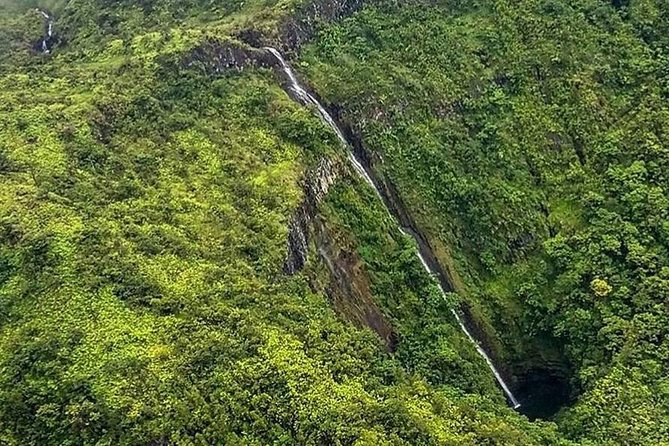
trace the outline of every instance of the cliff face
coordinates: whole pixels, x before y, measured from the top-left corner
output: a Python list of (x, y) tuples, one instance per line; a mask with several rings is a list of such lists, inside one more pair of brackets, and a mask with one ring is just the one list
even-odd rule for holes
[(336, 311), (349, 321), (360, 327), (367, 327), (374, 331), (384, 343), (387, 350), (391, 352), (395, 351), (397, 344), (397, 336), (392, 326), (377, 304), (373, 300), (371, 289), (371, 280), (363, 265), (362, 260), (355, 249), (347, 248), (327, 226), (325, 221), (319, 216), (315, 216), (311, 223), (318, 255), (329, 271), (329, 281), (324, 289), (330, 298)]
[[(390, 351), (394, 350), (396, 341), (392, 328), (372, 299), (368, 277), (355, 253), (340, 249), (325, 225), (318, 217), (318, 206), (339, 176), (341, 168), (330, 159), (322, 158), (315, 167), (306, 174), (303, 187), (304, 199), (295, 211), (289, 227), (284, 272), (291, 275), (302, 271), (307, 262), (312, 241), (320, 257), (328, 267), (332, 279), (326, 290), (337, 310), (351, 322), (371, 328), (380, 336)], [(342, 124), (337, 107), (331, 107), (330, 114), (334, 116), (357, 157), (372, 177), (385, 204), (400, 226), (417, 241), (420, 253), (435, 273), (444, 291), (459, 291), (457, 272), (436, 255), (428, 236), (416, 223), (393, 184), (374, 167), (380, 162), (371, 151), (366, 149), (360, 136), (354, 133), (350, 126)], [(242, 70), (248, 67), (263, 67), (276, 68), (277, 75), (286, 77), (278, 61), (266, 50), (247, 46), (233, 41), (223, 42), (208, 40), (192, 51), (182, 64), (190, 68), (198, 68), (214, 76), (231, 69)], [(320, 12), (331, 18), (353, 11), (358, 3), (351, 4), (344, 2), (324, 2), (314, 4), (311, 15), (287, 21), (283, 29), (281, 43), (294, 51), (309, 37), (310, 27)], [(504, 378), (511, 381), (511, 374), (503, 364), (500, 353), (492, 335), (474, 318), (467, 305), (463, 303), (461, 310), (464, 322), (489, 353), (494, 363), (498, 365)], [(253, 36), (253, 44), (261, 44), (262, 40), (252, 31), (248, 31), (246, 37)]]
[[(287, 242), (287, 252), (283, 269), (286, 274), (296, 274), (304, 268), (307, 262), (310, 244), (313, 240), (320, 257), (324, 260), (330, 271), (332, 281), (327, 290), (337, 309), (349, 320), (373, 329), (384, 341), (389, 350), (395, 349), (395, 339), (392, 328), (372, 299), (367, 276), (355, 254), (338, 249), (325, 224), (318, 219), (318, 206), (338, 177), (341, 169), (331, 160), (323, 157), (315, 167), (307, 173), (303, 184), (305, 198), (295, 211), (290, 224)], [(416, 240), (421, 254), (430, 266), (445, 291), (460, 291), (458, 274), (443, 258), (438, 258), (427, 234), (416, 223), (393, 184), (374, 167), (380, 162), (372, 152), (365, 149), (362, 139), (347, 125), (342, 125), (337, 107), (331, 107), (330, 114), (334, 116), (357, 157), (372, 177), (385, 204), (400, 226)], [(278, 76), (286, 77), (278, 60), (265, 50), (232, 41), (224, 42), (208, 40), (192, 51), (182, 64), (188, 67), (197, 67), (214, 76), (230, 69), (243, 70), (248, 67), (274, 67)], [(294, 51), (308, 38), (311, 27), (320, 13), (332, 19), (355, 10), (359, 3), (335, 2), (323, 2), (314, 4), (311, 15), (287, 21), (281, 35), (281, 43)], [(461, 311), (465, 323), (489, 353), (508, 381), (512, 375), (505, 368), (493, 336), (473, 317), (467, 306), (463, 304)], [(256, 45), (262, 44), (263, 39), (250, 29), (244, 36)]]
[(211, 75), (221, 74), (227, 70), (243, 70), (250, 67), (272, 67), (276, 65), (277, 61), (265, 51), (261, 49), (247, 46), (236, 41), (221, 41), (213, 39), (207, 39), (188, 53), (180, 62), (182, 67), (200, 69)]
[(274, 46), (289, 58), (297, 54), (302, 46), (314, 37), (318, 27), (339, 20), (352, 14), (361, 9), (366, 4), (373, 2), (369, 0), (320, 0), (304, 4), (281, 21), (275, 31), (270, 34), (253, 27), (243, 29), (235, 34), (236, 41), (221, 42), (214, 39), (209, 39), (192, 51), (185, 61), (185, 65), (189, 66), (198, 65), (212, 73), (219, 73), (226, 69), (243, 69), (249, 66), (271, 67), (276, 65), (276, 61), (265, 52), (259, 49), (265, 46)]
[[(362, 261), (354, 250), (341, 249), (333, 235), (318, 214), (318, 207), (342, 172), (342, 166), (331, 159), (323, 157), (306, 173), (303, 183), (304, 198), (293, 214), (286, 243), (286, 256), (283, 268), (286, 274), (293, 275), (304, 269), (312, 245), (329, 271), (330, 279), (324, 290), (332, 300), (334, 308), (346, 319), (354, 324), (372, 329), (381, 339), (389, 351), (394, 351), (396, 344), (396, 336), (391, 325), (372, 298), (370, 280), (362, 265)], [(259, 46), (272, 43), (292, 52), (296, 51), (304, 41), (311, 37), (317, 23), (321, 20), (334, 20), (352, 12), (362, 5), (362, 1), (348, 2), (325, 1), (309, 5), (304, 14), (297, 14), (282, 25), (277, 45), (273, 39), (263, 37), (253, 30), (246, 30), (237, 36), (245, 42), (207, 40), (190, 52), (180, 63), (182, 68), (202, 70), (212, 76), (220, 75), (227, 70), (243, 70), (251, 67), (280, 68), (278, 60)], [(277, 68), (277, 76), (285, 77), (285, 73)]]
[(278, 48), (281, 52), (289, 57), (295, 55), (304, 44), (313, 38), (319, 27), (351, 15), (362, 8), (366, 4), (371, 4), (374, 0), (317, 0), (300, 6), (281, 21), (273, 33), (268, 34), (253, 27), (245, 29), (237, 33), (236, 37), (241, 41), (251, 46), (258, 47), (270, 45)]
[[(284, 272), (292, 275), (302, 270), (307, 262), (310, 244), (313, 240), (320, 256), (328, 266), (332, 280), (328, 293), (335, 303), (335, 307), (350, 320), (372, 328), (384, 341), (389, 349), (393, 351), (395, 342), (392, 329), (372, 300), (367, 278), (358, 260), (337, 248), (324, 223), (318, 219), (318, 205), (339, 176), (339, 167), (331, 160), (324, 158), (306, 175), (304, 182), (304, 200), (296, 210), (290, 223)], [(212, 75), (216, 75), (230, 69), (243, 70), (248, 67), (260, 67), (275, 68), (277, 75), (284, 77), (283, 82), (288, 81), (277, 59), (260, 46), (271, 45), (280, 47), (285, 53), (292, 54), (298, 51), (303, 43), (312, 38), (318, 24), (339, 19), (363, 7), (362, 0), (340, 1), (327, 0), (311, 3), (283, 21), (277, 36), (265, 36), (251, 28), (237, 34), (237, 38), (245, 42), (207, 40), (192, 51), (182, 64), (189, 68), (197, 67)], [(393, 184), (375, 168), (380, 162), (373, 153), (366, 149), (362, 140), (348, 125), (343, 125), (337, 106), (330, 106), (330, 113), (338, 122), (355, 154), (372, 177), (385, 204), (400, 226), (417, 241), (419, 251), (436, 275), (444, 291), (461, 291), (460, 280), (455, 270), (446, 259), (438, 257), (428, 235), (416, 222)], [(460, 310), (465, 324), (489, 353), (494, 363), (498, 365), (505, 379), (512, 381), (512, 375), (505, 366), (493, 335), (475, 318), (467, 305), (463, 304)], [(291, 95), (291, 87), (286, 90)]]
[(284, 271), (288, 274), (294, 274), (302, 270), (306, 262), (309, 248), (309, 238), (310, 227), (317, 213), (318, 204), (322, 201), (329, 189), (335, 182), (339, 175), (339, 167), (331, 160), (327, 158), (322, 158), (316, 167), (309, 172), (306, 176), (304, 187), (305, 198), (295, 212), (291, 221), (287, 244), (287, 255), (284, 265)]
[(389, 351), (394, 351), (396, 344), (396, 336), (391, 325), (372, 297), (370, 278), (363, 268), (362, 261), (354, 249), (346, 249), (337, 239), (318, 212), (319, 205), (342, 173), (342, 167), (329, 158), (321, 158), (317, 165), (306, 174), (303, 187), (305, 197), (292, 216), (287, 242), (287, 251), (284, 269), (286, 274), (295, 274), (301, 271), (306, 265), (311, 246), (314, 246), (318, 257), (328, 269), (329, 279), (324, 289), (332, 301), (334, 308), (347, 320), (361, 327), (367, 327), (373, 330), (381, 339)]

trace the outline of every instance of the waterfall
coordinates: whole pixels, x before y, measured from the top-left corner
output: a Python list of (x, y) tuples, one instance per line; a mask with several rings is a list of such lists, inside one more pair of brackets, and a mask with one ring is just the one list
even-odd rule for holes
[[(290, 80), (289, 89), (295, 93), (298, 99), (305, 105), (310, 105), (315, 107), (323, 121), (325, 121), (334, 132), (344, 147), (348, 148), (349, 144), (341, 130), (330, 115), (316, 99), (300, 85), (293, 71), (281, 55), (278, 50), (267, 46), (265, 49), (275, 56), (280, 63), (283, 70)], [(376, 192), (381, 197), (380, 193), (370, 176), (359, 161), (355, 157), (351, 151), (349, 151), (348, 159), (358, 173)]]
[[(488, 366), (511, 403), (514, 409), (520, 408), (520, 404), (515, 397), (488, 355), (484, 349), (467, 328), (462, 319), (455, 309), (451, 308), (451, 312), (458, 323), (461, 329), (474, 346), (481, 357), (483, 357)], [(429, 274), (434, 276), (435, 274), (432, 270), (420, 251), (421, 250), (417, 250), (418, 256), (424, 268)], [(441, 293), (445, 296), (445, 292), (440, 282), (437, 280), (437, 284)], [(400, 231), (405, 235), (408, 235), (404, 229), (400, 227)]]
[[(270, 47), (263, 48), (272, 54), (280, 64), (283, 71), (290, 81), (289, 88), (303, 105), (313, 106), (321, 118), (335, 133), (343, 146), (347, 149), (348, 159), (356, 171), (373, 189), (381, 200), (388, 213), (392, 216), (390, 209), (387, 205), (379, 189), (376, 185), (370, 174), (356, 157), (342, 131), (328, 112), (311, 94), (302, 87), (296, 76), (279, 51)], [(450, 309), (461, 329), (474, 346), (479, 355), (483, 358), (495, 377), (514, 409), (520, 408), (519, 403), (484, 349), (467, 328), (456, 310)], [(432, 276), (437, 276), (418, 248), (418, 256), (425, 270)], [(420, 246), (420, 242), (417, 236), (408, 232), (398, 224), (398, 228), (404, 235), (409, 236)], [(439, 280), (436, 281), (443, 296), (446, 294)]]
[(47, 33), (43, 38), (41, 44), (41, 49), (44, 54), (50, 54), (49, 43), (53, 36), (54, 20), (53, 16), (52, 16), (45, 11), (41, 9), (35, 10), (42, 15), (46, 21), (46, 25)]

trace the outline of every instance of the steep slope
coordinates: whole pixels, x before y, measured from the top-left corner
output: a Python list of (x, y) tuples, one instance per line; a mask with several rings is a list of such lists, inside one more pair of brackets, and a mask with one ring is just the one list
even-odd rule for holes
[[(283, 24), (297, 23), (290, 3), (229, 3), (159, 1), (125, 2), (75, 0), (49, 3), (17, 2), (2, 11), (2, 54), (0, 128), (0, 443), (11, 445), (310, 444), (561, 444), (554, 423), (531, 422), (508, 408), (487, 367), (458, 328), (407, 239), (395, 236), (373, 248), (391, 253), (394, 262), (361, 272), (370, 282), (363, 294), (401, 334), (402, 353), (391, 355), (379, 338), (328, 292), (332, 279), (313, 242), (306, 270), (293, 276), (283, 273), (290, 222), (306, 195), (302, 186), (324, 157), (344, 166), (346, 156), (331, 131), (308, 110), (293, 103), (280, 87), (280, 77), (233, 41), (253, 21), (252, 36), (265, 30), (268, 39), (279, 38)], [(354, 255), (365, 240), (356, 241), (343, 211), (364, 221), (367, 211), (383, 226), (369, 228), (368, 241), (387, 237), (382, 228), (393, 227), (369, 191), (345, 166), (341, 178), (317, 210), (333, 246), (360, 268), (367, 254)], [(55, 40), (46, 55), (34, 47), (44, 36), (44, 20), (36, 5), (55, 17)], [(438, 340), (439, 360), (421, 346), (423, 339)], [(419, 328), (414, 317), (421, 314), (434, 320), (427, 333)], [(426, 374), (443, 374), (443, 380), (432, 386)], [(347, 195), (361, 197), (354, 205), (342, 207)], [(396, 303), (404, 307), (404, 313), (386, 314)]]
[(615, 5), (602, 1), (511, 1), (466, 2), (392, 3), (372, 7), (323, 31), (302, 56), (301, 68), (317, 90), (349, 122), (373, 160), (378, 173), (394, 182), (421, 226), (443, 250), (442, 259), (463, 281), (455, 286), (491, 336), (500, 339), (499, 355), (509, 361), (528, 414), (546, 416), (580, 392), (579, 402), (558, 419), (569, 436), (598, 444), (665, 444), (669, 422), (667, 318), (668, 217), (667, 182), (667, 19), (669, 12), (665, 2), (641, 1)]

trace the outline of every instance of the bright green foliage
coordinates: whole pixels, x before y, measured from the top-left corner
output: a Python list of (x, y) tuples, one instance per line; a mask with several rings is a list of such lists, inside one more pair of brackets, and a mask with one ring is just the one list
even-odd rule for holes
[[(247, 26), (270, 31), (302, 1), (123, 0), (0, 0), (0, 445), (324, 445), (521, 445), (582, 444), (661, 444), (666, 441), (669, 392), (666, 300), (669, 287), (667, 164), (667, 6), (658, 0), (631, 1), (620, 9), (598, 0), (492, 0), (383, 4), (323, 30), (298, 65), (322, 94), (341, 106), (370, 149), (384, 156), (383, 173), (395, 182), (416, 219), (453, 254), (467, 289), (444, 300), (421, 268), (410, 240), (400, 235), (374, 195), (363, 183), (345, 175), (319, 209), (330, 231), (358, 255), (371, 279), (372, 297), (392, 323), (400, 339), (396, 354), (389, 354), (370, 330), (356, 328), (337, 315), (326, 295), (311, 288), (305, 273), (290, 277), (282, 273), (290, 217), (302, 198), (302, 175), (321, 155), (342, 156), (335, 137), (311, 112), (291, 102), (270, 71), (257, 69), (208, 76), (184, 66), (190, 50), (204, 39), (225, 39)], [(585, 394), (554, 423), (530, 421), (508, 408), (486, 366), (452, 320), (450, 309), (462, 296), (475, 302), (494, 327), (515, 367), (555, 338), (563, 344)], [(45, 30), (36, 6), (53, 12), (60, 42), (50, 57), (31, 50)], [(312, 260), (309, 273), (326, 273)]]
[[(370, 330), (357, 329), (336, 316), (325, 295), (311, 291), (304, 276), (287, 277), (282, 270), (289, 219), (302, 198), (300, 179), (307, 167), (321, 155), (339, 153), (334, 135), (307, 110), (292, 103), (267, 69), (209, 77), (176, 63), (211, 30), (229, 33), (260, 10), (273, 20), (269, 4), (254, 2), (230, 15), (225, 4), (205, 2), (112, 2), (76, 0), (46, 4), (55, 15), (61, 43), (49, 57), (29, 50), (43, 32), (41, 18), (28, 2), (3, 9), (0, 48), (4, 56), (0, 77), (0, 378), (0, 444), (29, 445), (393, 444), (490, 444), (539, 445), (560, 443), (554, 423), (531, 423), (506, 407), (481, 361), (452, 325), (439, 326), (456, 347), (442, 342), (451, 372), (465, 369), (473, 375), (438, 387), (429, 385), (422, 370), (404, 369), (408, 359), (390, 357)], [(401, 240), (403, 264), (411, 264), (421, 289), (430, 288), (406, 240)], [(419, 295), (405, 284), (403, 290), (415, 307)], [(379, 283), (379, 299), (401, 299), (392, 295)]]

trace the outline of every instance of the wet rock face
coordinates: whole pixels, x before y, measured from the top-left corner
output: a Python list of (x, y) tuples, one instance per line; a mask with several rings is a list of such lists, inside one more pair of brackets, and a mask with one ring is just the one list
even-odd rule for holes
[(309, 233), (310, 227), (317, 213), (317, 208), (339, 175), (339, 167), (331, 160), (327, 158), (322, 158), (314, 169), (307, 174), (304, 185), (305, 197), (293, 216), (290, 226), (287, 244), (287, 255), (284, 265), (284, 271), (291, 275), (300, 271), (306, 265), (309, 243)]
[(315, 169), (308, 177), (306, 187), (306, 199), (309, 200), (314, 207), (319, 203), (320, 203), (336, 180), (339, 175), (339, 168), (330, 158), (322, 158)]
[(240, 71), (250, 67), (273, 67), (278, 63), (264, 50), (254, 48), (246, 47), (234, 41), (219, 41), (212, 39), (205, 41), (189, 53), (182, 61), (182, 65), (187, 68), (199, 68), (211, 75), (221, 74), (228, 70), (236, 70)]
[(398, 339), (393, 327), (373, 299), (371, 289), (371, 279), (364, 269), (362, 260), (355, 250), (343, 247), (336, 241), (334, 236), (321, 217), (316, 216), (313, 221), (314, 237), (319, 257), (328, 269), (330, 279), (325, 290), (332, 301), (335, 310), (347, 320), (360, 327), (367, 327), (376, 333), (390, 353), (396, 350)]
[(284, 272), (290, 275), (296, 274), (303, 269), (307, 261), (311, 238), (316, 248), (317, 255), (329, 271), (329, 282), (324, 290), (330, 298), (336, 311), (350, 322), (361, 327), (368, 327), (376, 333), (389, 351), (394, 351), (397, 344), (397, 337), (392, 326), (372, 298), (370, 278), (364, 270), (361, 259), (355, 251), (340, 247), (323, 220), (318, 214), (318, 207), (340, 175), (342, 167), (328, 158), (322, 158), (318, 163), (306, 176), (304, 182), (304, 199), (293, 215), (290, 225), (287, 243), (287, 254), (284, 264)]
[(310, 217), (303, 203), (295, 212), (289, 227), (289, 231), (287, 243), (287, 254), (283, 269), (286, 274), (293, 275), (302, 270), (306, 264), (308, 253), (309, 239), (308, 237)]
[(55, 19), (53, 15), (46, 10), (40, 9), (34, 9), (43, 18), (44, 24), (44, 36), (37, 41), (33, 42), (32, 47), (34, 51), (47, 55), (51, 53), (52, 48), (58, 43), (54, 28)]

